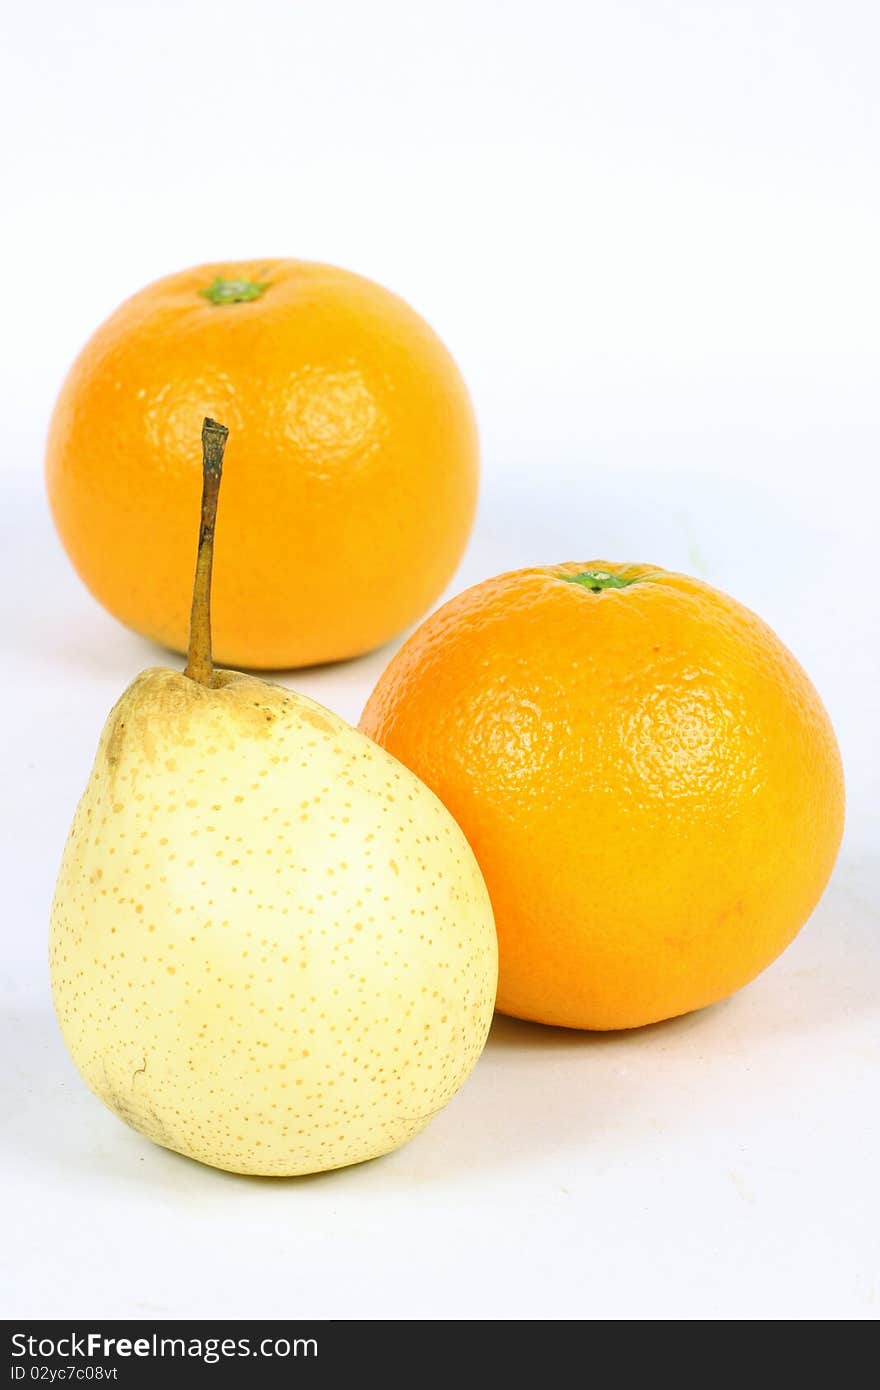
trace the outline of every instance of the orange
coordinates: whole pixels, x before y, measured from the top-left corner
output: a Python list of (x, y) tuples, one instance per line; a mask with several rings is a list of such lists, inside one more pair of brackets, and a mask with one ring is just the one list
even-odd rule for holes
[(768, 627), (742, 605), (698, 580), (650, 567), (598, 561), (521, 570), (476, 585), (431, 615), (391, 662), (367, 704), (360, 727), (427, 782), (457, 818), (476, 854), (490, 891), (500, 942), (499, 1009), (522, 1018), (576, 1028), (617, 1029), (650, 1023), (722, 1000), (754, 977), (786, 947), (813, 909), (830, 875), (843, 830), (844, 792), (840, 756), (829, 719), (804, 670)]
[(204, 265), (161, 279), (127, 300), (93, 336), (71, 369), (54, 411), (47, 449), (47, 487), (56, 524), (73, 563), (90, 590), (118, 619), (161, 644), (182, 651), (186, 646), (195, 552), (190, 519), (198, 513), (201, 483), (200, 432), (203, 416), (215, 417), (230, 429), (216, 542), (213, 595), (215, 656), (222, 664), (254, 668), (291, 667), (348, 658), (376, 647), (418, 618), (435, 601), (454, 571), (473, 523), (478, 475), (477, 433), (468, 394), (453, 360), (429, 326), (402, 300), (367, 279), (327, 265), (290, 259)]

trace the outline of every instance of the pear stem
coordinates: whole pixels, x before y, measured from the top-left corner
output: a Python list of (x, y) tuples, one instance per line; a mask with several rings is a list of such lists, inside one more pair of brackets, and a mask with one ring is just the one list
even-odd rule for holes
[(204, 418), (201, 435), (202, 447), (203, 486), (201, 508), (201, 521), (192, 602), (188, 659), (185, 671), (186, 676), (208, 687), (212, 687), (214, 670), (212, 656), (211, 615), (211, 584), (213, 561), (215, 525), (223, 459), (229, 429), (209, 418)]

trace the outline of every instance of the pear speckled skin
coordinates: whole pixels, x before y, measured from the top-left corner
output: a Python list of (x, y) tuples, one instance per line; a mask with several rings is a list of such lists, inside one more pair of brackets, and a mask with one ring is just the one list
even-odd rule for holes
[(492, 1017), (497, 979), (497, 945), (487, 890), (463, 834), (440, 802), (412, 773), (341, 719), (303, 696), (249, 676), (220, 670), (211, 689), (168, 669), (152, 669), (138, 676), (111, 713), (64, 852), (52, 913), (50, 955), (54, 1003), (67, 1046), (86, 1083), (124, 1121), (161, 1145), (222, 1169), (251, 1174), (295, 1175), (339, 1167), (390, 1152), (415, 1135), (458, 1090), (481, 1053)]

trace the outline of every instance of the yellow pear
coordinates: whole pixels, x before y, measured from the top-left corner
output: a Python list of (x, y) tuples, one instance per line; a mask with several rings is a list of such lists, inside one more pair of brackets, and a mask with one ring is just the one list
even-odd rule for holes
[(208, 420), (203, 427), (204, 494), (187, 673), (152, 668), (137, 677), (110, 714), (64, 853), (52, 911), (50, 952), (53, 997), (66, 1045), (85, 1082), (124, 1121), (159, 1144), (221, 1169), (253, 1174), (295, 1175), (339, 1167), (390, 1152), (418, 1133), (461, 1086), (483, 1049), (495, 1001), (497, 943), (487, 891), (465, 836), (439, 801), (410, 771), (334, 714), (301, 695), (248, 675), (213, 669), (210, 647), (210, 584), (214, 525), (226, 429)]

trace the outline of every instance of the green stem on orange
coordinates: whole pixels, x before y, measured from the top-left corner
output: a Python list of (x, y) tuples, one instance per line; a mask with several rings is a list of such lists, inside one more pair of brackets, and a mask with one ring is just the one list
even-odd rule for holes
[(253, 301), (261, 297), (269, 286), (269, 282), (250, 280), (245, 278), (235, 279), (227, 279), (217, 276), (211, 285), (198, 290), (198, 294), (214, 305), (220, 305)]
[(599, 593), (606, 589), (621, 589), (629, 586), (637, 581), (633, 578), (627, 578), (619, 575), (615, 575), (608, 571), (595, 569), (597, 570), (586, 570), (576, 575), (564, 575), (559, 577), (566, 582), (579, 584), (595, 593)]

